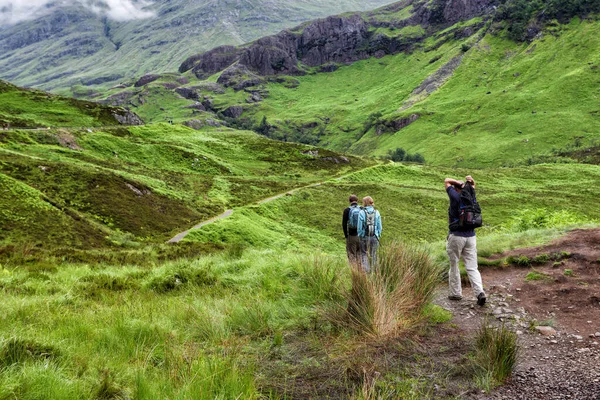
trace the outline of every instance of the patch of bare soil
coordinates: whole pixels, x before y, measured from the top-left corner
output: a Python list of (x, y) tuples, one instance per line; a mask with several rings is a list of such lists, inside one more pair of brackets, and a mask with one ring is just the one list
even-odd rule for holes
[[(489, 317), (509, 324), (518, 332), (522, 349), (520, 363), (515, 372), (512, 381), (488, 395), (480, 395), (475, 398), (498, 399), (600, 399), (600, 229), (587, 230), (575, 230), (545, 246), (527, 249), (516, 250), (500, 255), (510, 260), (519, 260), (513, 265), (497, 269), (485, 268), (481, 271), (491, 301), (486, 310)], [(460, 311), (456, 323), (460, 326), (470, 326), (471, 322), (465, 320)], [(548, 325), (545, 336), (535, 328), (536, 324)], [(532, 263), (526, 266), (528, 260)]]

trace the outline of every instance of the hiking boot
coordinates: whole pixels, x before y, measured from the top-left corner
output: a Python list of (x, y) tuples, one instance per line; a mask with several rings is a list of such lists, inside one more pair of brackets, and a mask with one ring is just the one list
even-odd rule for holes
[(463, 297), (461, 296), (455, 295), (451, 295), (447, 297), (449, 298), (447, 299), (454, 301), (459, 301), (463, 299)]
[(481, 292), (477, 297), (477, 304), (480, 306), (484, 306), (486, 302), (486, 296), (484, 292)]

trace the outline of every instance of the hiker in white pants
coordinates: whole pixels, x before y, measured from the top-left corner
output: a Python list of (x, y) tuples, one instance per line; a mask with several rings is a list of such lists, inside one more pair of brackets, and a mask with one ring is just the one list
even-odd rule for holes
[[(470, 229), (466, 230), (455, 227), (453, 223), (459, 220), (461, 199), (461, 191), (465, 182), (446, 177), (445, 182), (446, 191), (449, 197), (450, 204), (448, 213), (450, 229), (447, 242), (447, 251), (450, 263), (449, 278), (449, 300), (462, 300), (462, 291), (459, 267), (459, 259), (462, 256), (471, 286), (476, 297), (478, 305), (483, 306), (486, 301), (486, 297), (483, 287), (481, 276), (478, 270), (476, 240), (475, 229)], [(473, 188), (475, 188), (475, 182), (471, 176), (467, 176), (465, 180), (470, 183)]]

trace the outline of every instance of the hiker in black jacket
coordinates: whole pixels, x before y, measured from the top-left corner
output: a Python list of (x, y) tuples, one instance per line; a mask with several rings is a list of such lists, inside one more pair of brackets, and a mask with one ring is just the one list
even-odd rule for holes
[(459, 258), (463, 258), (468, 277), (477, 300), (478, 305), (483, 306), (486, 301), (486, 295), (483, 289), (483, 285), (480, 273), (478, 269), (476, 241), (475, 229), (456, 227), (455, 222), (459, 220), (461, 201), (461, 194), (462, 190), (467, 190), (470, 184), (474, 196), (475, 182), (469, 174), (465, 179), (468, 184), (465, 188), (465, 182), (449, 178), (445, 178), (445, 185), (450, 204), (448, 212), (449, 227), (450, 229), (447, 242), (447, 253), (449, 257), (450, 264), (449, 277), (449, 300), (462, 300), (462, 291), (459, 267)]
[(355, 195), (350, 195), (349, 200), (350, 206), (344, 210), (343, 214), (342, 225), (343, 230), (346, 241), (346, 247), (348, 259), (352, 266), (357, 266), (360, 261), (360, 241), (357, 230), (358, 223), (358, 219), (361, 208), (358, 204), (358, 197)]

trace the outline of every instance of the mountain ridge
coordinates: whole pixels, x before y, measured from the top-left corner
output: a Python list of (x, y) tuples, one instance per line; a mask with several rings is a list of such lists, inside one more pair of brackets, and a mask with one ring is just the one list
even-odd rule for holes
[(178, 65), (193, 52), (226, 44), (240, 44), (301, 22), (351, 9), (368, 9), (391, 2), (387, 0), (369, 0), (365, 2), (346, 0), (332, 4), (322, 4), (313, 0), (301, 3), (284, 0), (278, 1), (256, 0), (241, 2), (234, 0), (221, 1), (207, 0), (196, 2), (189, 0), (159, 0), (154, 3), (157, 18), (120, 22), (109, 20), (80, 5), (59, 8), (34, 20), (0, 28), (0, 77), (20, 85), (38, 87), (48, 90), (65, 90), (74, 85), (88, 86), (115, 83), (151, 72), (165, 72), (177, 69)]

